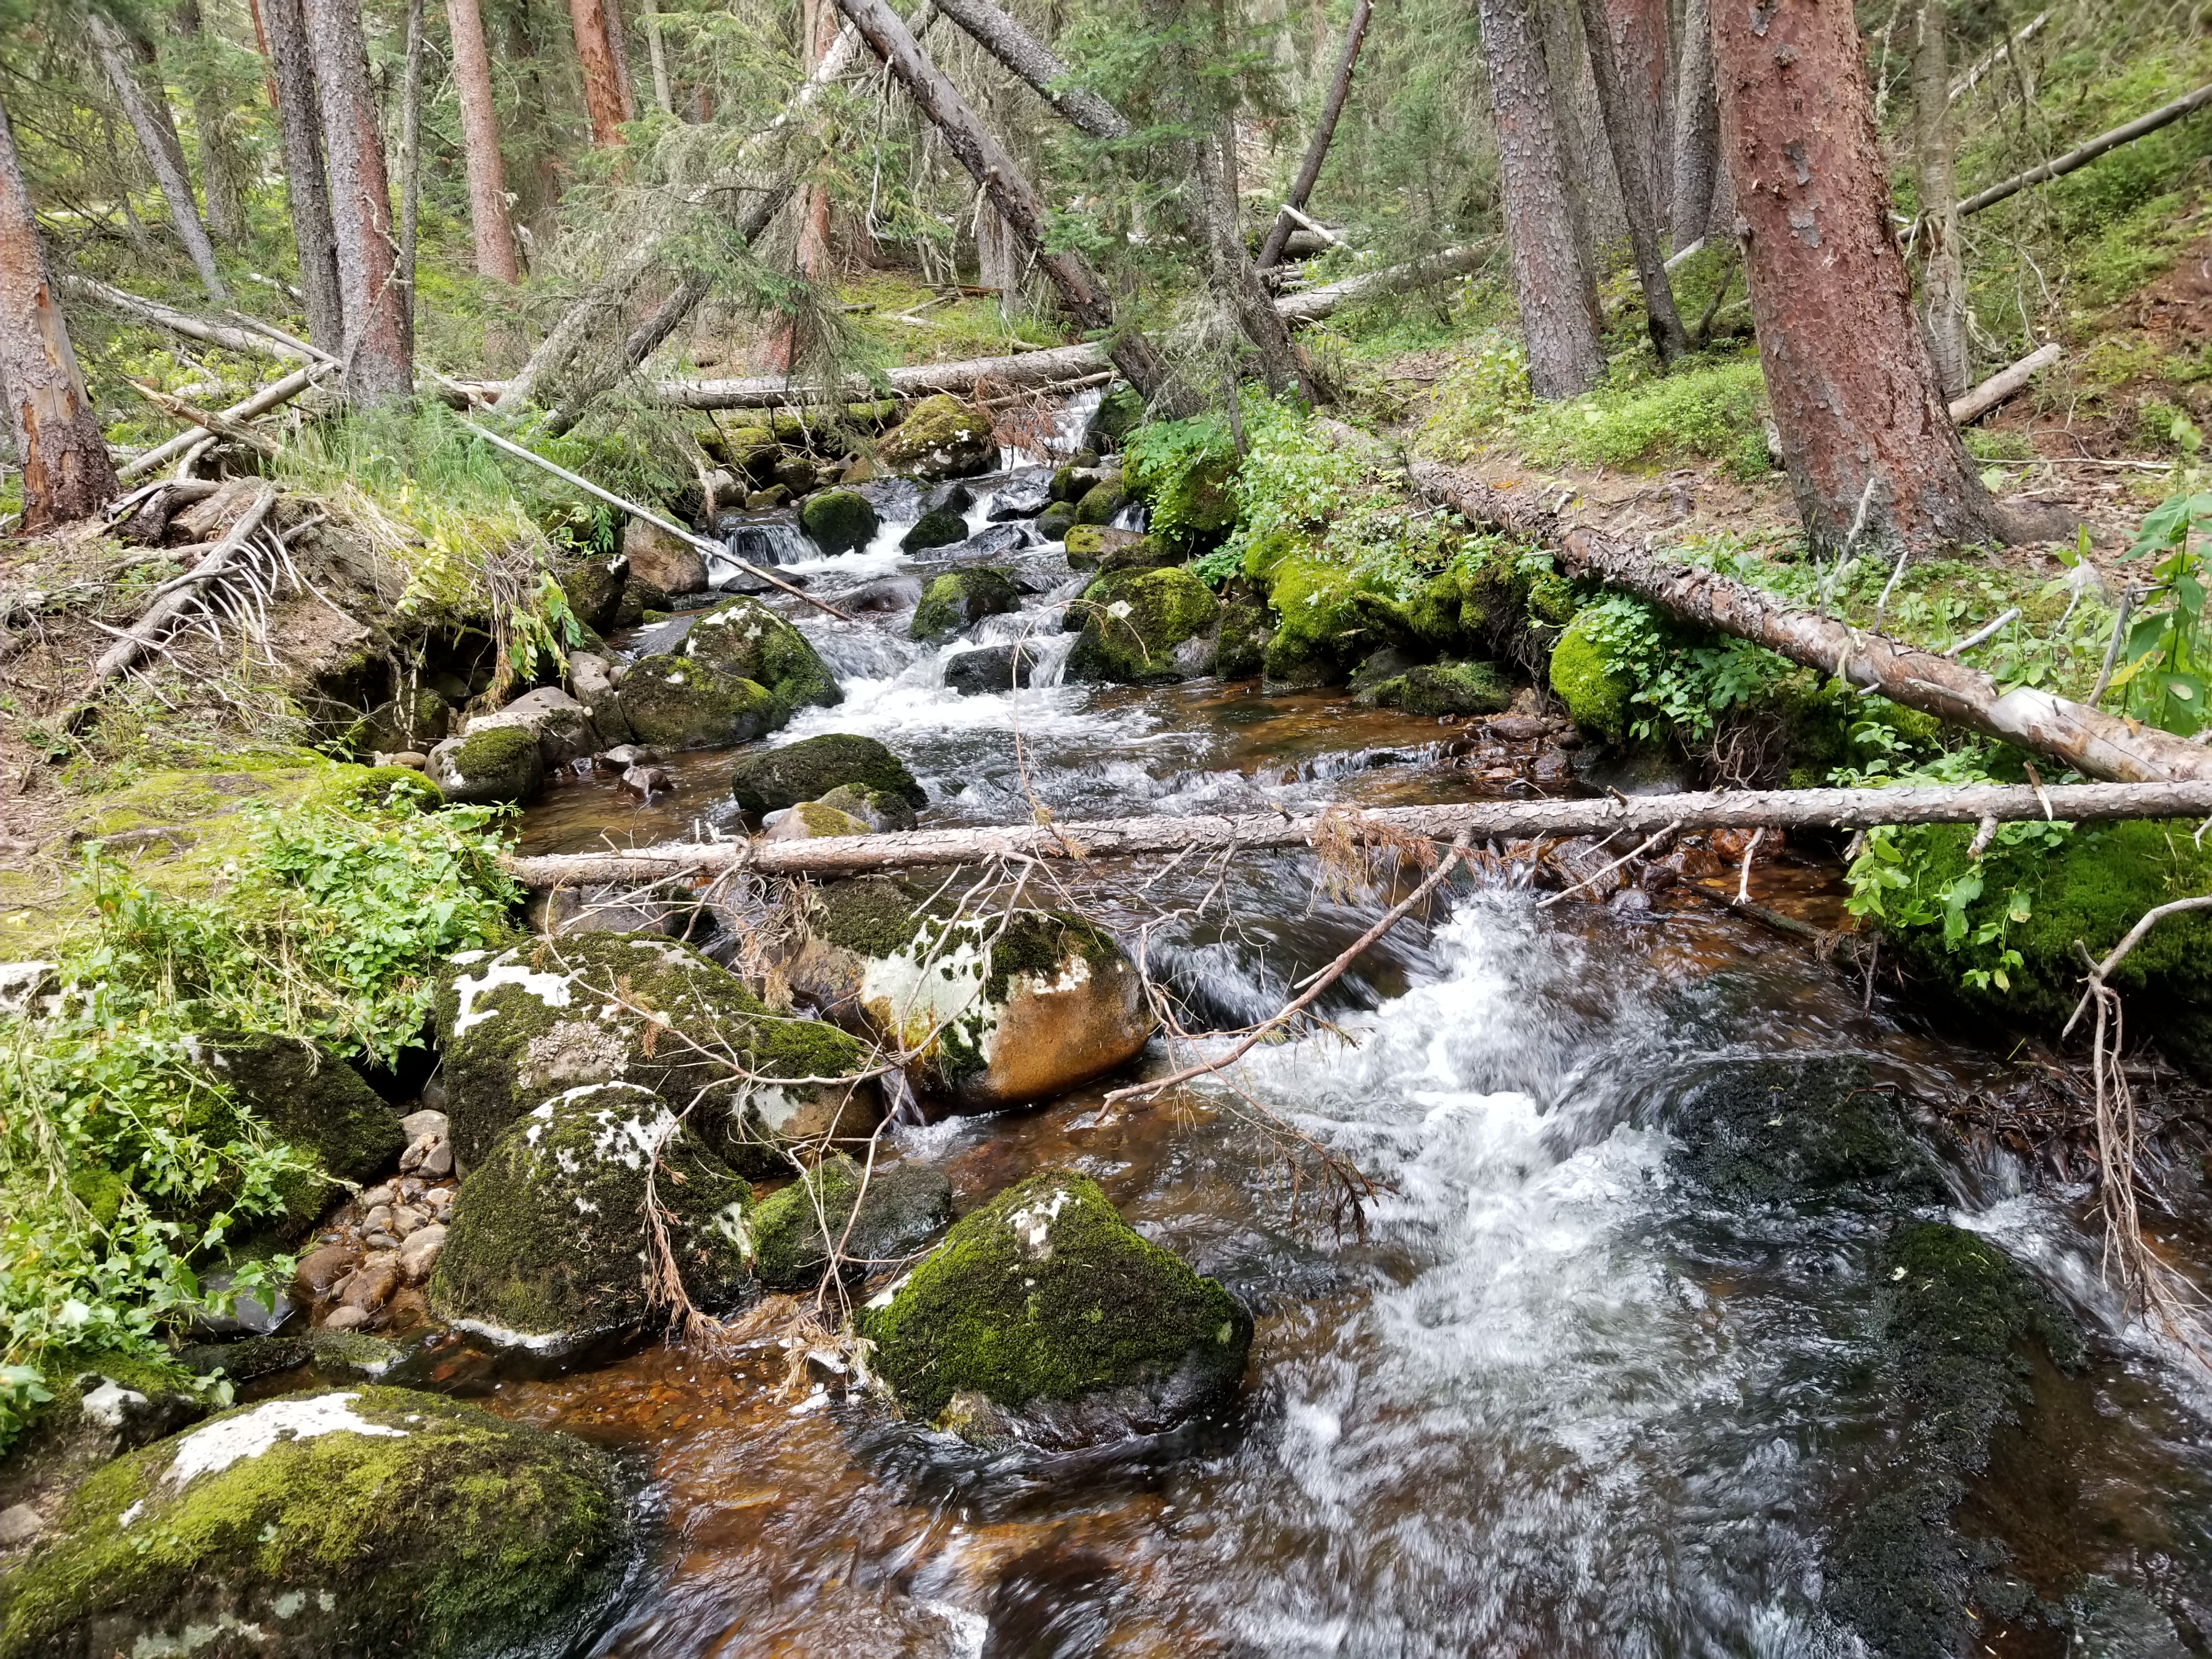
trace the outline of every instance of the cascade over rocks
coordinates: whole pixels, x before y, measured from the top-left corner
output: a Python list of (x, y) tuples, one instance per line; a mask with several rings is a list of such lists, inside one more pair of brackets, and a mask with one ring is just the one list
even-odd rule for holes
[(441, 1395), (364, 1387), (271, 1399), (228, 1411), (106, 1465), (78, 1486), (43, 1542), (0, 1583), (0, 1659), (107, 1659), (118, 1653), (306, 1659), (396, 1659), (501, 1653), (586, 1610), (619, 1579), (631, 1532), (607, 1456), (573, 1437), (522, 1425)]
[(731, 1309), (751, 1294), (750, 1189), (745, 1182), (705, 1147), (659, 1095), (631, 1082), (582, 1085), (543, 1102), (507, 1127), (460, 1187), (429, 1285), (430, 1305), (441, 1317), (506, 1344), (557, 1352), (586, 1338), (635, 1327), (653, 1314), (655, 1260), (647, 1200), (659, 1212), (669, 1250), (693, 1304), (709, 1314)]
[(1047, 1098), (1126, 1064), (1140, 1052), (1153, 1027), (1152, 1014), (1134, 966), (1109, 935), (1078, 916), (1024, 908), (1006, 918), (960, 919), (948, 902), (897, 878), (873, 876), (830, 884), (811, 892), (803, 933), (781, 964), (791, 990), (838, 1023), (870, 1031), (909, 1056), (909, 1076), (916, 1087), (960, 1111), (985, 1112)]
[(690, 1105), (689, 1127), (718, 1155), (745, 1172), (783, 1168), (780, 1148), (825, 1136), (864, 1139), (880, 1118), (879, 1096), (873, 1081), (777, 1082), (778, 1079), (850, 1079), (866, 1068), (866, 1052), (850, 1036), (824, 1022), (774, 1015), (729, 972), (682, 945), (658, 938), (585, 933), (491, 952), (462, 952), (434, 1001), (453, 1150), (465, 1168), (479, 1164), (507, 1127), (555, 1092), (581, 1085), (624, 1080)]
[(989, 1445), (1022, 1440), (1055, 1449), (1170, 1430), (1218, 1405), (1239, 1387), (1252, 1339), (1252, 1317), (1226, 1290), (1130, 1228), (1093, 1182), (1066, 1170), (1047, 1170), (1007, 1189), (957, 1224), (931, 1256), (860, 1310), (857, 1324), (876, 1346), (875, 1364), (908, 1414)]
[(756, 817), (809, 801), (817, 801), (843, 786), (890, 797), (912, 811), (927, 805), (927, 796), (902, 761), (879, 740), (857, 734), (830, 733), (741, 757), (732, 769), (732, 793), (740, 809)]

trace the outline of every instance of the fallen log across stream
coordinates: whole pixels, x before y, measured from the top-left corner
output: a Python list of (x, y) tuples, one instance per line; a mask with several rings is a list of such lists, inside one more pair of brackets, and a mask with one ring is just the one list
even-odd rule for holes
[(579, 883), (645, 882), (742, 870), (764, 874), (840, 876), (1009, 859), (1066, 860), (1209, 850), (1276, 850), (1346, 841), (1364, 844), (1650, 833), (1673, 824), (1686, 831), (1722, 828), (1851, 830), (1915, 823), (1989, 823), (2047, 818), (2063, 822), (2212, 817), (2212, 778), (2159, 783), (2027, 786), (1978, 785), (1698, 793), (1559, 799), (1491, 799), (1451, 804), (1288, 814), (1153, 816), (1062, 823), (975, 826), (808, 840), (662, 843), (629, 850), (510, 857), (505, 867), (523, 885), (540, 889)]
[(2027, 685), (2002, 690), (1992, 678), (1960, 662), (1811, 611), (1796, 608), (1753, 586), (1664, 558), (1574, 520), (1544, 500), (1539, 487), (1499, 489), (1434, 462), (1415, 461), (1408, 471), (1414, 489), (1484, 528), (1506, 531), (1537, 541), (1551, 551), (1566, 574), (1593, 579), (1647, 600), (1680, 619), (1750, 641), (1782, 656), (1953, 724), (2051, 757), (2088, 776), (2127, 782), (2212, 778), (2212, 750), (2172, 734)]

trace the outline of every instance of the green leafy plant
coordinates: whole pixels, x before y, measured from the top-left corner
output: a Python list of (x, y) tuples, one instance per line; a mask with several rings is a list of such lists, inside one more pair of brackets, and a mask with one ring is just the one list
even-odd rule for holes
[(2121, 562), (2153, 558), (2148, 597), (2155, 602), (2131, 624), (2124, 648), (2124, 663), (2112, 677), (2113, 688), (2123, 690), (2129, 714), (2180, 735), (2191, 735), (2208, 724), (2206, 701), (2212, 682), (2212, 660), (2204, 631), (2206, 574), (2203, 554), (2191, 539), (2198, 524), (2212, 516), (2212, 493), (2172, 495), (2145, 518), (2139, 536)]

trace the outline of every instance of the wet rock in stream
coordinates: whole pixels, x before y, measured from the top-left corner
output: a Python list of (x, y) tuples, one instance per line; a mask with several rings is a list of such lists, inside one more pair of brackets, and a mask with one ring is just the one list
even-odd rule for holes
[(851, 1158), (837, 1153), (757, 1206), (750, 1222), (759, 1275), (767, 1289), (786, 1291), (812, 1290), (829, 1266), (831, 1245), (838, 1244), (846, 1277), (854, 1279), (898, 1264), (952, 1221), (952, 1188), (948, 1176), (933, 1164), (902, 1161), (868, 1171), (856, 1220), (854, 1200), (863, 1190), (863, 1170)]
[(927, 805), (927, 796), (901, 759), (878, 740), (857, 734), (830, 733), (742, 757), (732, 769), (732, 792), (740, 809), (756, 816), (820, 799), (836, 788), (848, 786), (893, 797), (914, 810)]
[(757, 601), (740, 595), (690, 618), (674, 618), (650, 632), (659, 651), (642, 655), (630, 665), (616, 701), (634, 742), (670, 749), (708, 746), (746, 741), (782, 727), (801, 707), (834, 707), (842, 697), (834, 676), (801, 631)]
[(542, 790), (544, 775), (544, 757), (534, 732), (511, 726), (487, 729), (441, 742), (429, 751), (426, 771), (445, 800), (452, 805), (527, 805)]
[(1068, 680), (1139, 684), (1173, 683), (1198, 677), (1212, 668), (1213, 635), (1221, 615), (1218, 602), (1204, 583), (1184, 568), (1119, 571), (1092, 584), (1069, 611), (1068, 622), (1081, 630), (1066, 662)]
[(1010, 572), (988, 566), (947, 572), (930, 581), (909, 624), (909, 638), (939, 645), (966, 631), (985, 617), (1019, 611), (1021, 596)]
[(943, 660), (945, 688), (962, 695), (977, 695), (1004, 692), (1030, 684), (1036, 664), (1036, 652), (1008, 643), (950, 654)]

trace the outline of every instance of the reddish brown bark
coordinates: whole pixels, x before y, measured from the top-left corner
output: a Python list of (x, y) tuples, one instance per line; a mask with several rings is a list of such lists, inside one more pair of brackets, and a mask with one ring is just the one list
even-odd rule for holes
[(519, 280), (488, 54), (478, 0), (447, 0), (456, 93), (460, 109), (476, 265), (477, 274), (511, 284)]
[(596, 146), (608, 147), (620, 144), (623, 112), (619, 79), (609, 44), (608, 23), (603, 0), (568, 0), (574, 44), (581, 75), (587, 115)]
[(1839, 547), (1860, 530), (1856, 544), (1970, 543), (2002, 536), (2001, 516), (1966, 453), (1939, 392), (1890, 217), (1890, 201), (1875, 132), (1863, 58), (1850, 8), (1834, 0), (1730, 0), (1714, 8), (1716, 56), (1723, 150), (1737, 200), (1747, 280), (1766, 385), (1793, 492), (1808, 536), (1817, 546)]
[(359, 0), (306, 0), (304, 14), (317, 86), (346, 325), (343, 351), (348, 399), (357, 407), (412, 392), (412, 337), (392, 216), (381, 133), (371, 88)]
[(117, 479), (68, 334), (65, 318), (45, 264), (33, 212), (21, 174), (4, 106), (0, 106), (0, 376), (22, 473), (24, 531), (34, 532), (90, 516), (118, 492)]
[(1626, 92), (1633, 101), (1638, 122), (1639, 158), (1648, 198), (1657, 206), (1663, 220), (1671, 191), (1665, 144), (1655, 139), (1672, 131), (1672, 91), (1668, 71), (1669, 58), (1667, 0), (1602, 0), (1610, 46)]
[(1674, 118), (1671, 211), (1672, 239), (1675, 249), (1686, 248), (1720, 223), (1715, 213), (1719, 164), (1718, 116), (1713, 71), (1711, 0), (1686, 0), (1683, 27), (1679, 47)]
[(288, 200), (311, 343), (334, 355), (343, 348), (344, 310), (337, 264), (336, 241), (323, 149), (320, 111), (301, 0), (266, 0), (264, 11), (270, 75), (279, 114), (281, 145), (287, 178)]

